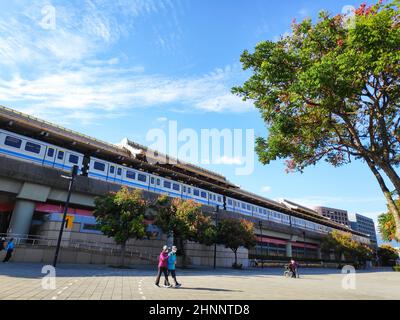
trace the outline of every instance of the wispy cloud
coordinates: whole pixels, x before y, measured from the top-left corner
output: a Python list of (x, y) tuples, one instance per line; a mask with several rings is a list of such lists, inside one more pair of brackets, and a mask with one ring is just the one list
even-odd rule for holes
[(346, 209), (346, 204), (357, 204), (380, 203), (383, 201), (385, 201), (383, 197), (343, 197), (321, 196), (307, 196), (305, 197), (293, 197), (286, 198), (289, 200), (307, 207), (325, 206), (329, 207), (340, 208)]
[[(7, 18), (0, 21), (0, 103), (13, 107), (34, 115), (59, 122), (62, 117), (64, 123), (77, 120), (86, 123), (94, 123), (100, 119), (121, 116), (136, 108), (167, 107), (174, 105), (174, 110), (186, 112), (245, 112), (253, 109), (251, 102), (245, 102), (230, 93), (230, 88), (241, 81), (242, 74), (239, 66), (229, 66), (191, 77), (175, 77), (159, 74), (148, 74), (142, 64), (132, 65), (124, 63), (126, 59), (123, 55), (104, 58), (100, 58), (109, 46), (134, 27), (133, 18), (158, 13), (176, 12), (171, 16), (171, 25), (177, 33), (166, 36), (158, 26), (156, 32), (164, 40), (169, 37), (172, 42), (177, 43), (181, 33), (175, 7), (179, 2), (167, 0), (117, 0), (113, 2), (107, 2), (100, 0), (87, 0), (81, 5), (73, 5), (74, 1), (68, 5), (56, 7), (56, 29), (47, 31), (40, 26), (42, 15), (41, 9), (48, 1), (40, 1), (32, 5), (23, 0)], [(173, 49), (169, 44), (165, 43), (166, 48)]]
[(272, 187), (270, 186), (264, 186), (261, 188), (261, 192), (264, 193), (269, 193), (272, 189)]

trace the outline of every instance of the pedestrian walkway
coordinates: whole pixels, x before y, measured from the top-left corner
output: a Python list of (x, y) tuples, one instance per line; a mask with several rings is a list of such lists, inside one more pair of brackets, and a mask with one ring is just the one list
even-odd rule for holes
[(83, 265), (61, 265), (57, 268), (56, 289), (43, 289), (41, 284), (44, 276), (41, 272), (42, 265), (36, 264), (8, 263), (0, 265), (0, 299), (29, 299), (62, 300), (66, 299), (81, 300), (102, 299), (131, 300), (174, 299), (178, 300), (193, 299), (210, 299), (214, 300), (233, 299), (379, 299), (400, 299), (400, 273), (392, 272), (388, 269), (377, 272), (360, 271), (356, 275), (353, 289), (344, 290), (343, 285), (348, 275), (341, 274), (339, 270), (315, 269), (304, 269), (300, 271), (300, 279), (283, 278), (281, 269), (244, 270), (218, 269), (177, 269), (178, 281), (182, 283), (182, 288), (160, 288), (153, 286), (157, 270), (147, 269), (117, 269), (103, 266)]

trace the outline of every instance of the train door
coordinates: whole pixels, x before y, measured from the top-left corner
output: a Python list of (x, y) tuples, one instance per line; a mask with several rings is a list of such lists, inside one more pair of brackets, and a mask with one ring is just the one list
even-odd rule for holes
[(81, 174), (82, 172), (81, 168), (82, 170), (83, 155), (74, 153), (69, 151), (66, 151), (65, 157), (64, 168), (65, 170), (70, 171), (74, 165), (78, 166), (78, 174)]
[(64, 164), (66, 156), (65, 151), (66, 150), (56, 149), (56, 153), (55, 157), (54, 166), (56, 168), (65, 170), (64, 169)]
[(57, 149), (51, 146), (47, 146), (45, 154), (43, 161), (43, 164), (46, 166), (54, 167), (55, 158), (56, 158)]
[(110, 164), (108, 170), (107, 181), (111, 182), (115, 182), (117, 172), (117, 168), (116, 165), (112, 164)]
[(123, 184), (122, 176), (123, 172), (123, 167), (121, 166), (117, 166), (116, 169), (115, 177), (114, 182), (119, 184)]

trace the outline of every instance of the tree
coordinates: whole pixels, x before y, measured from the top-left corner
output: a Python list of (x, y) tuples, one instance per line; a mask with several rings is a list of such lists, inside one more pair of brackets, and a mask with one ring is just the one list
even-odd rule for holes
[[(336, 167), (349, 163), (355, 159), (363, 160), (375, 176), (385, 197), (396, 224), (396, 235), (400, 238), (400, 213), (394, 202), (393, 194), (400, 194), (400, 178), (395, 169), (400, 163), (400, 49), (400, 37), (399, 0), (393, 0), (384, 5), (381, 0), (375, 5), (368, 7), (364, 4), (357, 9), (353, 18), (343, 15), (330, 16), (327, 12), (321, 12), (317, 23), (313, 25), (311, 19), (307, 19), (298, 24), (294, 21), (292, 25), (292, 34), (281, 38), (278, 42), (264, 41), (258, 44), (252, 54), (245, 50), (241, 57), (244, 70), (252, 70), (252, 75), (243, 85), (233, 88), (232, 92), (245, 99), (251, 99), (260, 112), (269, 129), (268, 138), (257, 137), (256, 150), (261, 161), (264, 165), (277, 158), (286, 159), (288, 171), (297, 170), (301, 172), (307, 167), (315, 164), (323, 159)], [(396, 190), (392, 193), (386, 183), (383, 174), (385, 174)]]
[(370, 247), (364, 244), (358, 242), (353, 239), (351, 234), (349, 233), (338, 231), (333, 231), (324, 238), (322, 242), (322, 246), (323, 250), (328, 251), (333, 250), (337, 261), (340, 261), (343, 255), (346, 261), (354, 261), (358, 265), (364, 263), (368, 260), (372, 259), (373, 251)]
[(97, 197), (95, 199), (95, 207), (94, 214), (97, 224), (102, 232), (108, 237), (112, 237), (117, 244), (121, 245), (121, 254), (120, 265), (124, 267), (124, 261), (127, 241), (132, 238), (141, 239), (146, 235), (146, 225), (144, 221), (145, 214), (148, 204), (143, 198), (142, 191), (137, 189), (132, 191), (125, 187), (123, 187), (117, 192), (109, 193), (103, 196)]
[[(393, 240), (395, 240), (400, 241), (400, 239), (396, 235), (396, 224), (393, 215), (393, 214), (389, 209), (389, 211), (378, 216), (378, 223), (379, 233), (380, 233), (383, 240), (389, 242)], [(396, 205), (399, 209), (400, 204), (400, 200), (396, 200)]]
[(175, 243), (177, 244), (182, 254), (182, 261), (183, 265), (186, 265), (186, 260), (185, 241), (188, 240), (197, 242), (208, 245), (212, 244), (215, 238), (215, 230), (210, 217), (204, 215), (201, 211), (201, 205), (191, 200), (184, 200), (177, 198), (171, 199), (166, 195), (161, 195), (156, 201), (153, 206), (155, 213), (155, 219), (154, 223), (165, 233), (169, 235), (173, 234)]
[(381, 262), (383, 266), (391, 266), (395, 265), (395, 261), (399, 258), (399, 255), (396, 249), (389, 245), (381, 245), (378, 249), (377, 253), (380, 261)]
[(234, 267), (238, 266), (237, 261), (237, 251), (241, 245), (242, 246), (248, 249), (255, 246), (257, 242), (257, 239), (254, 233), (254, 227), (253, 223), (243, 219), (223, 219), (218, 223), (217, 230), (217, 243), (224, 245), (232, 250), (235, 256)]

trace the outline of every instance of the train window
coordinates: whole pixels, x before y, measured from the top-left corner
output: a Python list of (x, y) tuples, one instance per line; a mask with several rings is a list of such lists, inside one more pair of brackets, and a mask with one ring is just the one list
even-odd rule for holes
[(114, 174), (115, 170), (115, 167), (114, 166), (110, 166), (110, 173), (113, 174)]
[(4, 143), (5, 145), (17, 148), (20, 148), (22, 143), (22, 140), (20, 139), (9, 136), (7, 136)]
[(97, 161), (95, 161), (94, 164), (94, 169), (98, 170), (99, 171), (105, 171), (105, 164)]
[(155, 183), (155, 178), (153, 177), (150, 178), (150, 183), (153, 184)]
[(241, 203), (242, 210), (243, 209), (247, 208), (245, 207), (247, 206), (243, 203)]
[(144, 182), (148, 181), (147, 180), (147, 176), (144, 174), (138, 174), (138, 180)]
[(135, 179), (136, 177), (136, 173), (133, 171), (127, 171), (126, 173), (126, 177), (130, 179)]
[(199, 196), (199, 194), (200, 194), (198, 189), (194, 189), (194, 191), (193, 192), (195, 196)]
[(247, 210), (251, 210), (251, 209), (250, 205), (247, 205)]
[(188, 193), (190, 194), (191, 193), (191, 189), (192, 188), (188, 187), (187, 192)]
[(78, 156), (71, 154), (69, 157), (69, 162), (71, 163), (78, 164), (78, 160), (79, 160)]
[(118, 168), (117, 171), (117, 175), (121, 175), (122, 173), (122, 168)]
[(63, 160), (64, 156), (64, 152), (62, 151), (58, 151), (58, 153), (57, 157), (59, 160)]
[(207, 196), (206, 192), (202, 191), (201, 193), (201, 197), (206, 199), (207, 197)]
[(166, 188), (170, 189), (171, 187), (171, 182), (167, 181), (164, 181), (163, 185), (165, 189)]
[(156, 183), (157, 182), (156, 184), (159, 186), (161, 183), (160, 179), (157, 179)]
[(54, 155), (54, 151), (56, 151), (52, 148), (49, 148), (47, 151), (47, 156), (49, 157), (53, 157)]
[(179, 184), (174, 183), (173, 186), (173, 190), (178, 191), (180, 190), (180, 188)]
[(33, 153), (39, 154), (41, 149), (41, 146), (38, 144), (33, 143), (29, 142), (27, 142), (25, 146), (25, 150)]
[(213, 200), (216, 201), (216, 195), (214, 194), (213, 196)]
[(232, 205), (232, 200), (230, 199), (228, 199), (228, 205)]
[(218, 202), (222, 202), (222, 200), (221, 196), (218, 196), (217, 199)]
[(186, 188), (187, 187), (183, 186), (183, 192), (186, 193)]

